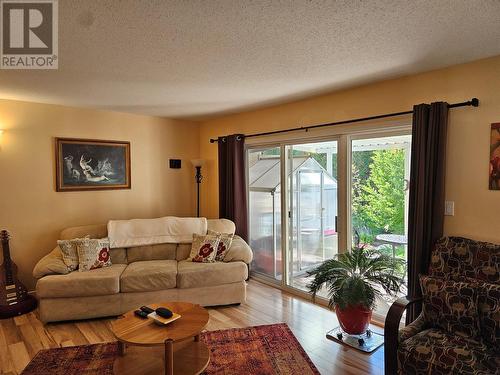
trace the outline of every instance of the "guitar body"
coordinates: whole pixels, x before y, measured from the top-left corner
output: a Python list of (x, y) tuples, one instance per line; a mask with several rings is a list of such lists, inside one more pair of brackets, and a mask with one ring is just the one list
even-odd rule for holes
[(24, 314), (35, 309), (37, 305), (37, 301), (33, 296), (29, 295), (25, 286), (17, 278), (17, 267), (10, 257), (9, 239), (9, 235), (7, 231), (0, 231), (0, 238), (2, 245), (4, 262), (0, 265), (0, 319), (4, 319)]
[(0, 319), (5, 319), (25, 314), (29, 312), (34, 310), (37, 306), (37, 302), (36, 298), (31, 295), (27, 295), (25, 299), (19, 302), (15, 305), (9, 306), (11, 305), (0, 305)]

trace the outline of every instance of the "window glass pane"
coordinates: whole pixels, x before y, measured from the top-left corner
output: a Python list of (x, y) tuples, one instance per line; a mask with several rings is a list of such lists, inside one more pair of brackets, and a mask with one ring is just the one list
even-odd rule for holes
[[(362, 246), (379, 250), (391, 256), (407, 259), (408, 193), (410, 167), (411, 135), (406, 135), (352, 140), (351, 169), (351, 229), (353, 246)], [(382, 293), (384, 297), (377, 305), (377, 312), (384, 313), (392, 302), (393, 298)], [(401, 295), (407, 294), (404, 287)]]
[(280, 148), (271, 148), (262, 150), (249, 150), (247, 155), (248, 159), (249, 203), (249, 242), (254, 254), (252, 265), (252, 270), (280, 281), (282, 272), (281, 239), (281, 208), (280, 185)]
[[(289, 269), (287, 281), (287, 285), (308, 292), (307, 285), (311, 280), (307, 275), (307, 271), (312, 270), (325, 260), (333, 257), (338, 252), (337, 217), (338, 213), (337, 194), (337, 141), (332, 141), (287, 146), (286, 151), (288, 164), (287, 175), (289, 182), (289, 190), (290, 214), (289, 231), (291, 235), (288, 241), (287, 252)], [(325, 296), (326, 292), (321, 292), (319, 296)]]

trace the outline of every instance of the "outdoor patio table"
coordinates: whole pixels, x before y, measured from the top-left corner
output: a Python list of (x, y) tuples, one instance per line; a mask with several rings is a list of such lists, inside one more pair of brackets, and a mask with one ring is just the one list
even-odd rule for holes
[(376, 236), (377, 240), (383, 243), (390, 244), (392, 247), (393, 259), (395, 256), (396, 246), (401, 245), (406, 245), (407, 243), (407, 238), (405, 235), (391, 234), (380, 234)]

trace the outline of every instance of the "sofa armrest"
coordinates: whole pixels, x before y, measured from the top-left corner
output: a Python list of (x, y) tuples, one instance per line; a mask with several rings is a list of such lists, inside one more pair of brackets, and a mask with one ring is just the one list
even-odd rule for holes
[(247, 243), (239, 236), (235, 235), (228, 251), (224, 258), (224, 262), (242, 261), (247, 264), (250, 264), (253, 258), (253, 253), (251, 249)]
[(426, 329), (426, 323), (422, 314), (420, 314), (415, 321), (414, 321), (408, 325), (398, 331), (398, 343), (400, 343), (410, 338), (420, 332)]
[(384, 339), (385, 374), (396, 374), (398, 370), (397, 354), (399, 339), (399, 327), (402, 316), (405, 310), (410, 306), (421, 301), (421, 297), (417, 298), (413, 298), (402, 297), (393, 303), (389, 310), (385, 320)]
[(39, 279), (47, 275), (60, 274), (67, 274), (70, 272), (67, 266), (63, 261), (61, 251), (58, 245), (48, 254), (38, 261), (33, 270), (33, 278)]

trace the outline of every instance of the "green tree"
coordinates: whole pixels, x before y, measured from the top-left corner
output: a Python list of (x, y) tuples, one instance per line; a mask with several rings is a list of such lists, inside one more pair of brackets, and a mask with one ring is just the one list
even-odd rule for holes
[[(316, 160), (326, 171), (327, 169), (327, 154), (325, 153), (311, 153), (310, 156)], [(328, 173), (332, 173), (332, 177), (337, 178), (338, 168), (337, 158), (337, 154), (333, 154), (332, 157), (332, 171), (328, 171)]]
[(368, 217), (365, 208), (367, 203), (363, 201), (363, 187), (370, 175), (370, 165), (372, 164), (374, 151), (357, 151), (352, 153), (352, 178), (351, 182), (352, 194), (352, 224), (354, 232), (353, 233), (353, 244), (364, 243), (370, 243), (374, 240), (376, 229)]
[(371, 230), (376, 232), (399, 233), (404, 233), (404, 200), (405, 196), (404, 187), (404, 166), (405, 158), (403, 150), (378, 150), (373, 152), (372, 161), (369, 168), (370, 173), (366, 183), (362, 185), (357, 210), (362, 210), (366, 224)]

